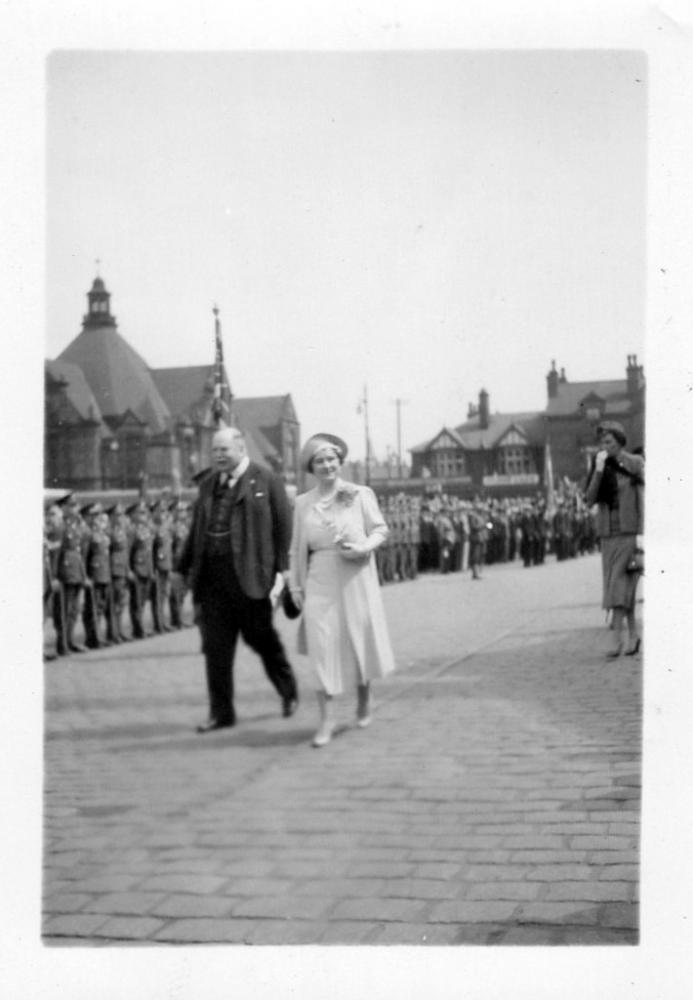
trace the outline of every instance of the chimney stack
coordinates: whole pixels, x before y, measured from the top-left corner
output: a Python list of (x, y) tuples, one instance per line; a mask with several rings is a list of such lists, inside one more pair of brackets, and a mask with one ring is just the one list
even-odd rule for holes
[(552, 366), (550, 371), (546, 377), (547, 385), (548, 398), (553, 399), (557, 397), (558, 393), (558, 388), (559, 376), (556, 367), (555, 359), (551, 363)]
[(627, 387), (627, 392), (629, 396), (638, 394), (644, 383), (644, 377), (643, 366), (637, 364), (637, 355), (627, 355), (627, 367), (626, 371)]
[(489, 426), (489, 395), (483, 387), (479, 394), (479, 414), (480, 428), (486, 430)]

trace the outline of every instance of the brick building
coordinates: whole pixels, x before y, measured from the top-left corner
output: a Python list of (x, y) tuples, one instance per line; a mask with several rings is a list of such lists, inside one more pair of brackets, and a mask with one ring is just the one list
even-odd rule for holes
[(488, 392), (482, 388), (476, 406), (470, 405), (466, 421), (455, 427), (442, 427), (432, 438), (411, 450), (412, 462), (410, 487), (439, 487), (462, 496), (485, 495), (531, 495), (546, 487), (550, 477), (554, 482), (565, 477), (579, 482), (584, 479), (596, 446), (596, 427), (602, 419), (620, 420), (626, 431), (629, 448), (644, 447), (645, 413), (645, 382), (643, 369), (635, 355), (628, 355), (625, 379), (570, 383), (563, 368), (558, 372), (554, 361), (547, 377), (547, 404), (545, 410), (517, 413), (491, 413)]
[[(211, 441), (214, 431), (212, 404), (214, 392), (214, 365), (151, 369), (120, 333), (110, 307), (110, 294), (99, 276), (87, 294), (88, 310), (83, 319), (81, 332), (56, 359), (45, 362), (45, 404), (44, 485), (84, 491), (116, 489), (177, 488), (189, 484), (196, 473), (210, 464)], [(300, 428), (290, 394), (279, 396), (232, 400), (232, 419), (245, 433), (251, 458), (281, 474), (287, 483), (296, 484), (299, 474)]]

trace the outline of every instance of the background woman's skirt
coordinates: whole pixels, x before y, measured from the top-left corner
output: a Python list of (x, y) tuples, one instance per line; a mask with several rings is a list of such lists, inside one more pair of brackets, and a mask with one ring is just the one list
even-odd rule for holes
[(603, 579), (603, 608), (607, 609), (621, 607), (630, 610), (634, 609), (639, 573), (628, 573), (627, 567), (636, 547), (636, 536), (631, 534), (602, 537), (601, 544)]

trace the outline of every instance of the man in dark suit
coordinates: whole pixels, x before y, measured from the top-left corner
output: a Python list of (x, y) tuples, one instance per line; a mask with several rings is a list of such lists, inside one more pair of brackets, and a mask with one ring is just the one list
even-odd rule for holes
[(233, 662), (238, 635), (261, 657), (267, 675), (282, 699), (283, 716), (293, 715), (298, 703), (297, 682), (273, 623), (270, 594), (278, 575), (288, 571), (288, 552), (291, 534), (291, 514), (284, 486), (279, 479), (248, 459), (242, 434), (237, 428), (223, 428), (215, 433), (212, 445), (213, 469), (199, 480), (199, 495), (194, 508), (191, 527), (176, 568), (188, 578), (197, 610), (205, 658), (210, 708), (209, 719), (197, 728), (203, 733), (235, 725)]

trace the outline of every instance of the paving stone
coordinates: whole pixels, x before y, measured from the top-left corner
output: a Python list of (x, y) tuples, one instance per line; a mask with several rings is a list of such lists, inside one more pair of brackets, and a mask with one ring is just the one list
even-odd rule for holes
[(133, 888), (140, 880), (138, 876), (121, 874), (104, 875), (94, 876), (80, 881), (80, 890), (85, 892), (92, 893), (125, 892)]
[(476, 923), (493, 923), (510, 920), (518, 907), (518, 903), (514, 901), (504, 901), (496, 899), (480, 901), (458, 900), (441, 902), (432, 907), (428, 919), (432, 922), (449, 922), (461, 924)]
[(233, 907), (234, 901), (226, 896), (204, 896), (193, 894), (182, 894), (180, 895), (170, 895), (161, 899), (152, 906), (148, 912), (153, 916), (172, 917), (230, 917)]
[(252, 931), (254, 925), (253, 921), (243, 920), (198, 918), (173, 920), (160, 927), (153, 935), (153, 940), (160, 942), (183, 943), (232, 943), (243, 944)]
[(527, 900), (536, 900), (546, 889), (545, 883), (526, 881), (520, 882), (501, 882), (468, 884), (461, 888), (458, 894), (459, 898), (473, 901), (490, 900), (494, 901)]
[(302, 880), (296, 883), (292, 891), (299, 895), (314, 896), (320, 896), (327, 898), (339, 899), (352, 897), (361, 898), (368, 895), (374, 895), (379, 896), (388, 893), (388, 888), (395, 880), (352, 878), (343, 877), (331, 879), (327, 878), (307, 880)]
[(48, 913), (70, 913), (77, 912), (84, 909), (85, 905), (90, 902), (91, 896), (85, 893), (64, 893), (57, 893), (46, 896), (43, 901), (44, 910)]
[(637, 928), (639, 925), (639, 908), (637, 904), (615, 903), (605, 905), (602, 909), (600, 916), (600, 920), (604, 927), (632, 928)]
[(288, 919), (297, 918), (309, 920), (316, 920), (324, 917), (335, 901), (328, 897), (322, 898), (309, 896), (283, 896), (279, 897), (258, 897), (250, 899), (235, 899), (232, 912), (235, 917), (276, 918)]
[(533, 902), (522, 905), (516, 916), (518, 923), (567, 923), (579, 925), (584, 924), (589, 925), (596, 924), (599, 916), (599, 909), (595, 906), (585, 906), (581, 903), (569, 902)]
[(344, 920), (361, 919), (371, 921), (388, 921), (419, 922), (427, 910), (427, 906), (418, 901), (406, 899), (370, 898), (344, 900), (336, 905), (330, 916), (336, 920)]
[(95, 912), (117, 914), (142, 915), (150, 912), (152, 908), (164, 898), (164, 893), (139, 892), (113, 893), (92, 896), (84, 907), (85, 912)]
[(310, 945), (319, 943), (325, 931), (324, 923), (306, 920), (276, 919), (254, 921), (245, 935), (245, 943), (251, 945)]
[(104, 923), (95, 928), (94, 932), (96, 936), (110, 938), (116, 940), (139, 939), (152, 939), (163, 925), (163, 921), (154, 918), (138, 916), (118, 916), (111, 917)]
[(629, 902), (632, 897), (632, 887), (630, 883), (606, 881), (592, 882), (565, 882), (546, 885), (544, 899), (548, 901), (577, 900), (616, 902)]
[(49, 917), (43, 922), (43, 934), (47, 936), (90, 936), (109, 919), (105, 915), (97, 914), (70, 914)]
[(423, 862), (414, 869), (412, 876), (416, 878), (439, 879), (443, 880), (459, 878), (461, 873), (461, 866), (455, 863), (441, 862)]
[(141, 882), (139, 888), (143, 891), (149, 890), (153, 891), (158, 890), (164, 892), (186, 892), (203, 894), (209, 894), (220, 891), (227, 883), (228, 879), (224, 877), (201, 875), (188, 875), (171, 873), (166, 875), (155, 875)]
[(373, 943), (380, 945), (422, 945), (435, 946), (450, 945), (458, 943), (459, 929), (456, 924), (440, 924), (424, 923), (420, 924), (406, 923), (388, 923), (378, 926), (377, 935)]
[(350, 865), (347, 870), (347, 875), (357, 877), (389, 878), (404, 877), (411, 875), (414, 868), (413, 864), (409, 862), (357, 862)]

